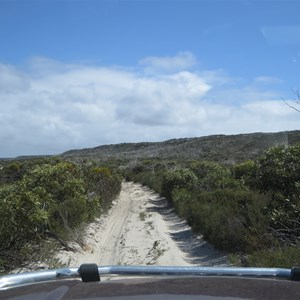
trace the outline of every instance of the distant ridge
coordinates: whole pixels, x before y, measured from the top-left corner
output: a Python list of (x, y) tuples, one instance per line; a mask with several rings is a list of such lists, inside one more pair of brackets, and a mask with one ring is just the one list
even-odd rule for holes
[(35, 159), (48, 158), (54, 156), (52, 155), (24, 155), (16, 157), (16, 159), (20, 160)]
[(300, 129), (293, 131), (286, 131), (274, 133), (256, 133), (232, 135), (214, 135), (202, 137), (173, 139), (162, 142), (123, 143), (121, 144), (99, 146), (94, 148), (88, 148), (77, 150), (71, 150), (62, 154), (63, 157), (73, 159), (99, 159), (103, 160), (118, 159), (124, 159), (128, 160), (139, 159), (148, 159), (152, 158), (161, 159), (188, 159), (207, 160), (214, 161), (226, 164), (231, 164), (240, 162), (249, 159), (253, 159), (260, 155), (268, 148), (279, 145), (292, 145), (300, 141)]
[(21, 155), (23, 156), (12, 157), (0, 158), (0, 161), (6, 161), (23, 160), (30, 160), (46, 158), (52, 157), (55, 155)]

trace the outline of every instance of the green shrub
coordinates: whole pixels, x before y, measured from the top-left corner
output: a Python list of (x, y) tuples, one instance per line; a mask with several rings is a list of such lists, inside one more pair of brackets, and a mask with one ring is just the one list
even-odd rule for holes
[[(74, 227), (87, 219), (87, 197), (85, 193), (85, 186), (84, 182), (80, 177), (80, 170), (78, 166), (69, 162), (60, 162), (54, 165), (47, 164), (37, 166), (34, 168), (23, 177), (22, 183), (25, 189), (39, 197), (41, 204), (46, 208), (49, 215), (47, 224), (51, 230), (62, 232), (61, 228), (65, 228)], [(45, 196), (52, 201), (45, 202), (43, 199)]]
[(280, 146), (272, 148), (266, 151), (264, 155), (258, 160), (258, 166), (257, 175), (259, 179), (257, 182), (258, 186), (262, 192), (266, 192), (279, 193), (283, 195), (291, 200), (298, 200), (300, 195), (300, 143), (299, 145), (286, 147), (287, 146)]
[(216, 163), (212, 162), (202, 161), (192, 162), (191, 169), (197, 177), (198, 179), (197, 187), (199, 191), (203, 192), (204, 191), (210, 192), (219, 189), (243, 189), (243, 185), (233, 177), (229, 169)]
[[(43, 209), (43, 203), (41, 203), (41, 199), (34, 193), (24, 189), (24, 185), (12, 185), (2, 186), (0, 189), (0, 210), (1, 214), (0, 231), (0, 250), (8, 249), (12, 250), (20, 247), (27, 241), (38, 237), (48, 220), (48, 212)], [(45, 201), (51, 201), (51, 199), (44, 197)]]
[(191, 216), (192, 207), (194, 203), (196, 196), (193, 192), (188, 190), (185, 188), (176, 188), (172, 190), (171, 199), (172, 197), (172, 202), (174, 206), (175, 210), (179, 217), (188, 219), (189, 220)]
[(233, 166), (232, 169), (233, 174), (235, 178), (241, 182), (250, 189), (256, 189), (257, 183), (257, 175), (256, 177), (257, 169), (257, 165), (254, 161), (250, 160)]
[(263, 248), (266, 244), (267, 239), (265, 235), (267, 227), (266, 218), (262, 212), (267, 200), (265, 196), (257, 193), (244, 191), (222, 190), (218, 190), (214, 192), (207, 192), (199, 194), (196, 201), (193, 201), (188, 216), (188, 220), (193, 229), (203, 234), (205, 238), (217, 247), (221, 249), (233, 251), (251, 251)]
[[(52, 236), (66, 237), (70, 233), (74, 232), (75, 228), (99, 215), (103, 210), (109, 206), (113, 198), (119, 193), (121, 186), (121, 178), (119, 174), (114, 172), (107, 168), (101, 168), (90, 166), (76, 164), (69, 162), (56, 159), (54, 160), (46, 160), (32, 165), (32, 168), (27, 169), (21, 179), (12, 184), (0, 185), (0, 255), (6, 258), (3, 264), (7, 268), (13, 267), (9, 258), (17, 257), (21, 250), (30, 243), (38, 243), (44, 239), (50, 232)], [(14, 252), (14, 256), (7, 253), (12, 251)], [(20, 259), (16, 259), (20, 263)]]
[(89, 198), (89, 205), (91, 205), (94, 201), (98, 207), (101, 203), (101, 210), (107, 210), (110, 206), (113, 199), (119, 194), (121, 187), (122, 177), (118, 173), (113, 171), (106, 167), (90, 166), (86, 165), (82, 167), (82, 171), (87, 193)]
[(186, 168), (187, 169), (179, 169), (172, 171), (167, 171), (164, 175), (162, 185), (162, 195), (168, 199), (168, 200), (172, 201), (172, 191), (175, 189), (185, 188), (190, 190), (194, 188), (196, 186), (198, 178), (197, 177), (191, 170)]
[(247, 257), (247, 265), (255, 267), (272, 267), (291, 268), (299, 265), (300, 261), (300, 245), (298, 244), (295, 246), (283, 247), (275, 249), (268, 249), (254, 252)]
[(262, 193), (269, 193), (272, 197), (266, 208), (269, 217), (270, 223), (269, 229), (273, 236), (279, 241), (282, 246), (294, 245), (300, 238), (300, 227), (299, 229), (300, 219), (299, 213), (300, 211), (300, 144), (297, 145), (288, 147), (284, 146), (280, 146), (269, 149), (265, 153), (258, 161), (257, 178), (258, 176), (257, 187)]

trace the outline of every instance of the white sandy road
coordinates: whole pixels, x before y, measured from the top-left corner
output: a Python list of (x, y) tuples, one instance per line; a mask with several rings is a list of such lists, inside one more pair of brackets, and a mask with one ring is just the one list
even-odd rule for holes
[(214, 266), (224, 266), (228, 265), (227, 257), (223, 254), (217, 251), (200, 237), (194, 236), (186, 222), (179, 219), (167, 203), (165, 199), (161, 197), (148, 188), (136, 183), (128, 182), (124, 182), (119, 197), (114, 201), (113, 206), (110, 210), (107, 215), (97, 220), (88, 226), (85, 237), (86, 247), (75, 252), (60, 251), (57, 256), (62, 262), (69, 263), (70, 267), (77, 267), (84, 263), (95, 263), (98, 265), (113, 265), (117, 264), (126, 265), (162, 265), (185, 266), (191, 265)]

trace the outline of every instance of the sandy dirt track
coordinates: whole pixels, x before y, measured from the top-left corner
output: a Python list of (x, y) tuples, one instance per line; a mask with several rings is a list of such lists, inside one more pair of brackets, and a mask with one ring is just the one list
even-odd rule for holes
[(139, 184), (128, 182), (123, 182), (121, 192), (118, 198), (113, 202), (113, 206), (106, 215), (89, 225), (86, 231), (85, 236), (86, 247), (74, 253), (72, 252), (62, 251), (58, 253), (57, 257), (65, 263), (69, 263), (70, 267), (77, 267), (84, 263), (95, 263), (99, 265), (168, 265), (187, 266), (191, 265), (214, 266), (228, 266), (227, 256), (217, 251), (200, 237), (194, 235), (186, 222), (177, 217), (165, 199), (161, 197), (150, 189)]

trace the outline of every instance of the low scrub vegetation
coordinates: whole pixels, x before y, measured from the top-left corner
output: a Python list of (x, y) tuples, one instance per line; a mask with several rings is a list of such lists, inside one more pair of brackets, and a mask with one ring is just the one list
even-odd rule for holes
[(179, 216), (186, 219), (195, 232), (201, 233), (206, 239), (218, 248), (235, 254), (236, 258), (242, 257), (239, 263), (246, 266), (279, 266), (290, 267), (294, 265), (299, 265), (300, 252), (299, 248), (300, 230), (300, 144), (288, 147), (282, 146), (271, 148), (255, 161), (247, 161), (230, 167), (207, 161), (168, 161), (150, 160), (138, 162), (124, 170), (124, 175), (127, 179), (140, 182), (149, 186), (165, 197), (174, 207)]
[[(0, 272), (6, 272), (21, 266), (26, 262), (33, 260), (46, 241), (53, 240), (72, 250), (67, 240), (71, 237), (81, 243), (79, 232), (85, 223), (89, 222), (109, 208), (112, 201), (120, 191), (122, 177), (116, 170), (121, 170), (122, 176), (128, 180), (139, 182), (150, 187), (163, 196), (172, 204), (180, 217), (186, 219), (195, 232), (200, 234), (218, 248), (230, 252), (234, 263), (246, 266), (292, 267), (300, 263), (299, 241), (300, 237), (300, 145), (288, 146), (281, 146), (270, 148), (259, 158), (228, 166), (209, 161), (152, 159), (137, 161), (115, 161), (96, 164), (78, 159), (76, 163), (56, 158), (37, 159), (1, 162), (0, 171)], [(145, 219), (142, 212), (139, 217)]]
[(45, 240), (49, 238), (54, 239), (60, 243), (66, 248), (72, 250), (66, 241), (71, 236), (76, 237), (76, 228), (100, 215), (103, 211), (108, 209), (113, 198), (119, 193), (121, 184), (121, 176), (107, 168), (101, 168), (91, 163), (85, 164), (78, 164), (58, 159), (48, 159), (35, 161), (13, 162), (2, 167), (0, 175), (0, 212), (1, 216), (0, 229), (0, 269), (6, 272), (17, 267), (24, 265), (29, 258), (32, 260), (37, 248), (40, 249)]

